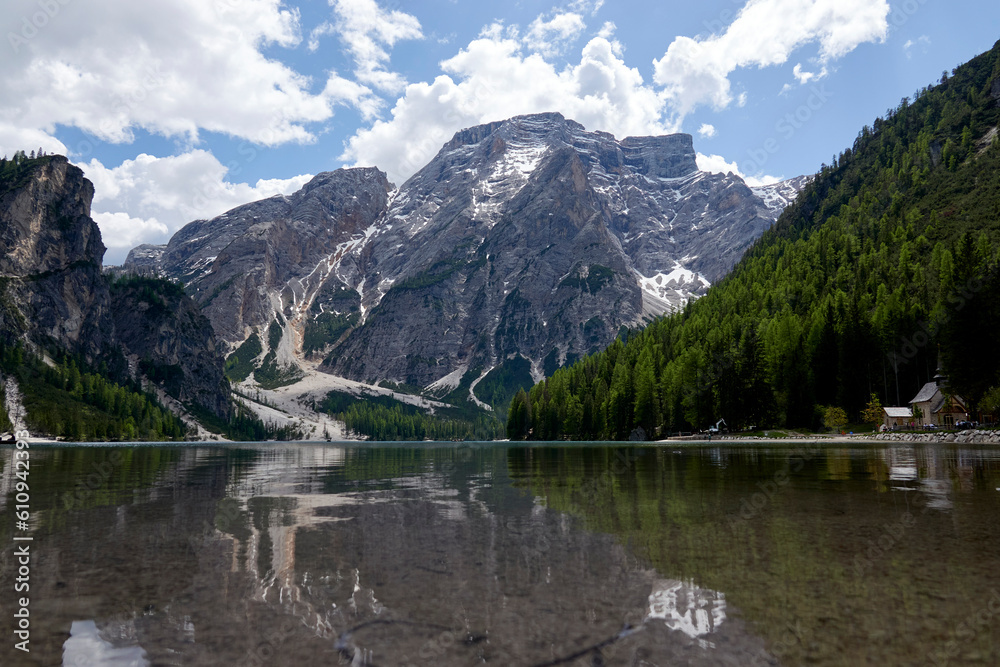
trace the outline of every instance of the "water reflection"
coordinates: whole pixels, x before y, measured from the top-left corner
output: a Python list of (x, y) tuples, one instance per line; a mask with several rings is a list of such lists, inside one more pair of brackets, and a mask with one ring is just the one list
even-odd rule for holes
[[(599, 655), (604, 664), (848, 664), (871, 661), (916, 663), (956, 636), (955, 619), (967, 617), (980, 596), (1000, 586), (993, 560), (1000, 542), (996, 521), (1000, 467), (997, 450), (908, 447), (820, 450), (775, 446), (688, 448), (578, 446), (363, 447), (273, 445), (241, 448), (34, 449), (33, 500), (37, 505), (33, 566), (33, 655), (39, 664), (285, 665), (290, 664), (453, 665), (593, 664)], [(1000, 630), (992, 625), (961, 641), (964, 662), (991, 665)], [(80, 488), (80, 480), (109, 465), (114, 469), (96, 488)], [(6, 645), (0, 651), (3, 665), (25, 662)], [(0, 587), (11, 590), (10, 567), (0, 571)], [(888, 526), (902, 526), (889, 544), (882, 538)], [(881, 544), (881, 556), (869, 559), (870, 544)], [(11, 450), (0, 450), (7, 478)], [(755, 510), (741, 518), (744, 500)]]
[(74, 621), (71, 626), (69, 639), (64, 642), (62, 664), (68, 667), (82, 667), (86, 665), (104, 665), (108, 667), (148, 667), (150, 664), (142, 648), (134, 644), (134, 637), (123, 637), (114, 643), (103, 636), (108, 634), (108, 627), (102, 634), (92, 619), (85, 621)]
[(649, 610), (646, 619), (661, 619), (672, 630), (679, 631), (691, 638), (699, 638), (714, 631), (726, 618), (726, 605), (724, 593), (702, 589), (691, 582), (671, 580), (658, 582), (649, 597)]

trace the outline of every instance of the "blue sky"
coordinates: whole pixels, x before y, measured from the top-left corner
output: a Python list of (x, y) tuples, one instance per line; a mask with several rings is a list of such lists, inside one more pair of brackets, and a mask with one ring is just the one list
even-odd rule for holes
[(22, 148), (66, 153), (96, 184), (93, 212), (109, 248), (105, 263), (119, 263), (138, 242), (164, 243), (182, 224), (267, 195), (293, 192), (317, 172), (353, 165), (379, 165), (397, 185), (430, 159), (457, 129), (522, 113), (558, 111), (592, 129), (624, 135), (692, 133), (702, 169), (739, 172), (752, 183), (812, 173), (853, 141), (861, 127), (955, 66), (988, 49), (1000, 38), (1000, 2), (977, 0), (717, 0), (698, 2), (567, 0), (561, 3), (521, 0), (501, 5), (461, 0), (159, 0), (153, 4), (111, 0), (8, 0), (0, 11), (5, 36), (0, 77), (0, 155)]

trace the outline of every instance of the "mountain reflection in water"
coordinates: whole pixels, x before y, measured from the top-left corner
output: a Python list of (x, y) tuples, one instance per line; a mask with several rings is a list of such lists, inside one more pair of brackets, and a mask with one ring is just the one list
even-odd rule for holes
[[(995, 560), (1000, 538), (994, 517), (1000, 506), (1000, 457), (994, 448), (870, 447), (801, 451), (782, 446), (662, 447), (451, 445), (265, 445), (235, 447), (35, 448), (33, 455), (32, 655), (0, 648), (1, 664), (128, 665), (386, 665), (705, 664), (911, 664), (950, 658), (965, 664), (992, 664), (1000, 642), (1000, 617), (968, 637), (959, 631), (960, 622), (987, 605), (1000, 582)], [(1, 589), (12, 590), (13, 569), (0, 560)], [(14, 501), (9, 488), (0, 488), (4, 514)], [(7, 481), (12, 451), (0, 450)], [(0, 629), (11, 637), (12, 621), (4, 617)], [(84, 481), (111, 464), (114, 473)]]

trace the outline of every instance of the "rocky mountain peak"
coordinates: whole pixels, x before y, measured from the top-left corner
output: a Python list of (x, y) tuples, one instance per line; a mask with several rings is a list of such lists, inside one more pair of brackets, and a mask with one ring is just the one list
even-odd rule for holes
[[(228, 388), (224, 380), (223, 365), (211, 327), (180, 287), (157, 281), (131, 286), (117, 282), (114, 292), (100, 265), (105, 251), (98, 226), (89, 215), (94, 189), (81, 170), (61, 156), (46, 156), (6, 166), (0, 175), (0, 335), (8, 341), (21, 340), (51, 351), (60, 349), (81, 356), (95, 367), (104, 362), (117, 382), (141, 368), (159, 368), (172, 378), (168, 393), (181, 401), (197, 403), (222, 417), (229, 413)], [(136, 250), (135, 256), (156, 252)], [(158, 289), (168, 296), (152, 294)]]
[(94, 194), (93, 186), (80, 169), (72, 165), (63, 156), (51, 156), (34, 161), (17, 180), (16, 187), (12, 182), (0, 195), (0, 207), (6, 212), (0, 219), (0, 232), (6, 251), (0, 257), (0, 271), (5, 275), (21, 275), (59, 271), (80, 263), (100, 267), (105, 250), (98, 227), (90, 217), (90, 209)]
[(618, 139), (605, 132), (593, 132), (557, 113), (544, 113), (483, 124), (457, 132), (428, 163), (395, 191), (378, 169), (348, 169), (318, 175), (298, 193), (243, 206), (209, 221), (196, 221), (176, 234), (166, 248), (139, 247), (129, 260), (180, 278), (232, 350), (253, 335), (276, 340), (270, 350), (260, 345), (258, 362), (296, 364), (303, 355), (323, 356), (325, 370), (360, 381), (389, 381), (441, 389), (475, 379), (517, 357), (536, 377), (611, 342), (622, 327), (637, 326), (700, 295), (731, 268), (746, 247), (768, 227), (801, 184), (794, 182), (751, 189), (739, 176), (698, 172), (692, 136), (686, 134)]
[(637, 173), (653, 178), (681, 178), (698, 171), (692, 135), (687, 134), (674, 134), (670, 135), (645, 137), (627, 137), (620, 142), (625, 158), (625, 163)]

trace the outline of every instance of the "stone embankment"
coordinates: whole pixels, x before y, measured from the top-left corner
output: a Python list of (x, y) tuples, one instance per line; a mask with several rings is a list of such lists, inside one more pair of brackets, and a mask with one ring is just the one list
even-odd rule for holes
[(878, 440), (906, 442), (937, 443), (980, 444), (1000, 444), (1000, 431), (972, 430), (964, 430), (957, 432), (925, 433), (895, 432), (881, 433), (876, 435), (854, 436)]

